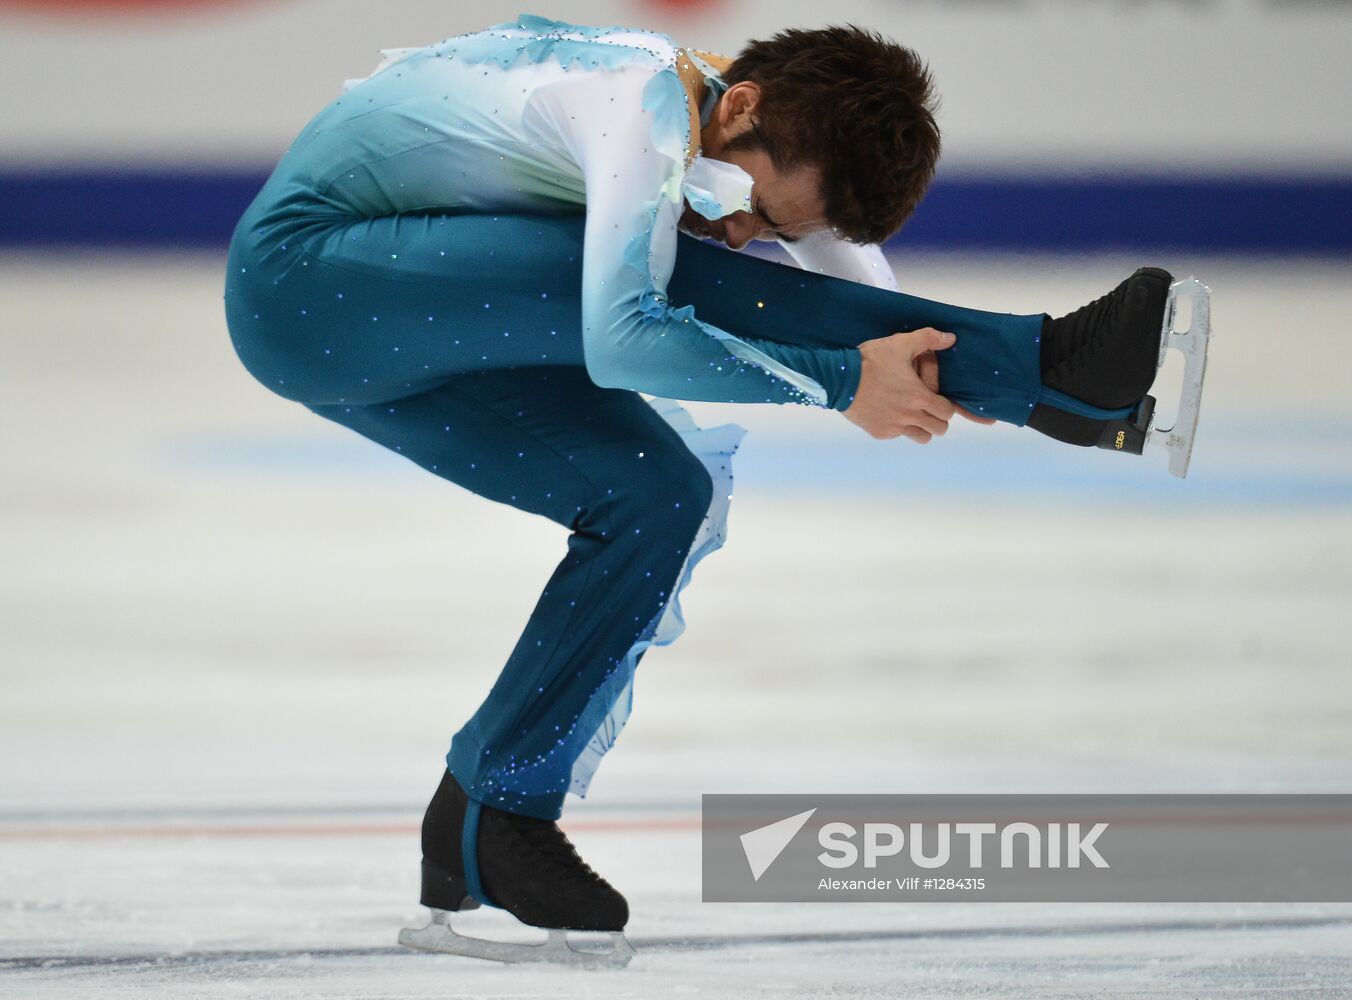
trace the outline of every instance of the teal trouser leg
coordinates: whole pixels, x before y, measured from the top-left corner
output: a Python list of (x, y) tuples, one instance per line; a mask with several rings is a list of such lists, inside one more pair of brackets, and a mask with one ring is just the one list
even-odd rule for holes
[(677, 265), (668, 289), (673, 303), (693, 303), (702, 320), (738, 333), (749, 332), (771, 341), (781, 340), (804, 347), (856, 347), (865, 341), (929, 326), (956, 334), (956, 345), (939, 353), (940, 393), (973, 411), (1022, 427), (1043, 393), (1039, 359), (1043, 316), (1003, 314), (953, 306), (754, 258), (687, 237), (682, 240)]

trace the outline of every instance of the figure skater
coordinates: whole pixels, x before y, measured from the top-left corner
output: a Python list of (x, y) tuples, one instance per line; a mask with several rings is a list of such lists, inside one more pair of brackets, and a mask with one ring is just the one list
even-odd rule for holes
[[(421, 902), (433, 910), (432, 925), (400, 935), (406, 945), (499, 959), (621, 964), (628, 960), (626, 899), (584, 863), (556, 823), (567, 791), (580, 796), (629, 715), (635, 667), (648, 646), (670, 644), (684, 628), (678, 597), (699, 560), (723, 544), (739, 425), (699, 428), (676, 400), (807, 405), (839, 412), (872, 436), (928, 442), (955, 416), (1029, 426), (1069, 443), (1143, 450), (1172, 277), (1145, 267), (1101, 299), (1065, 317), (1000, 314), (944, 305), (900, 293), (879, 246), (911, 216), (933, 174), (940, 147), (929, 71), (911, 50), (855, 26), (789, 31), (748, 45), (734, 61), (690, 50), (653, 31), (581, 27), (525, 15), (517, 20), (420, 48), (388, 51), (373, 76), (355, 82), (305, 126), (238, 224), (230, 248), (224, 303), (233, 344), (244, 366), (266, 387), (480, 495), (548, 518), (569, 529), (566, 549), (488, 697), (452, 740), (441, 782), (424, 816)], [(551, 932), (544, 947), (483, 941), (454, 933), (447, 916), (484, 902)], [(572, 950), (567, 929), (612, 931), (614, 949), (604, 956)], [(780, 241), (799, 268), (729, 252), (755, 239)]]

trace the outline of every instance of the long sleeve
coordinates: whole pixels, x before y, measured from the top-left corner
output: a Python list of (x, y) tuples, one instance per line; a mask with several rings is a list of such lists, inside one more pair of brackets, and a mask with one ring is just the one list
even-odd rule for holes
[(762, 341), (740, 337), (699, 320), (690, 306), (674, 308), (667, 301), (666, 288), (675, 260), (689, 124), (685, 92), (675, 72), (635, 63), (604, 73), (578, 74), (541, 89), (532, 97), (525, 121), (529, 128), (561, 137), (583, 171), (587, 211), (583, 265), (582, 316), (584, 355), (588, 373), (598, 385), (636, 390), (677, 399), (731, 402), (793, 402), (844, 408), (858, 381), (848, 349), (818, 349), (776, 345), (768, 352)]

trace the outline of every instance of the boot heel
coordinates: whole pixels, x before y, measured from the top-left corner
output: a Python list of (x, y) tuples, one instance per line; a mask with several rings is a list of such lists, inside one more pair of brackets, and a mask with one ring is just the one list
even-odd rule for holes
[(420, 903), (430, 908), (447, 911), (459, 911), (473, 909), (479, 907), (480, 903), (469, 894), (464, 876), (423, 859), (421, 868), (422, 877)]
[(1132, 415), (1125, 419), (1105, 422), (1103, 431), (1097, 443), (1098, 448), (1125, 452), (1139, 456), (1143, 452), (1154, 411), (1156, 400), (1147, 394)]

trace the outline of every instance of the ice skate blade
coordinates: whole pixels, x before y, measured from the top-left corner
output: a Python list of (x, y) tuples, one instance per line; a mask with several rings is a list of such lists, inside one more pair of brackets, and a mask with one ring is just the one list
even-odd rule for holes
[[(1144, 451), (1167, 451), (1170, 473), (1181, 478), (1185, 477), (1189, 466), (1200, 409), (1206, 367), (1208, 343), (1211, 336), (1210, 315), (1210, 289), (1192, 276), (1171, 284), (1166, 305), (1164, 325), (1157, 367), (1162, 367), (1168, 350), (1173, 347), (1183, 353), (1185, 366), (1178, 409), (1172, 427), (1159, 427), (1153, 418), (1147, 432)], [(1182, 299), (1191, 304), (1191, 318), (1188, 330), (1180, 330), (1176, 328), (1177, 306)]]
[(621, 931), (609, 932), (611, 947), (603, 952), (576, 948), (568, 941), (566, 929), (548, 928), (548, 940), (539, 944), (493, 941), (461, 934), (449, 925), (448, 911), (432, 909), (432, 922), (420, 929), (405, 928), (400, 931), (398, 940), (401, 945), (418, 950), (459, 955), (508, 963), (533, 962), (549, 962), (588, 969), (622, 968), (628, 965), (634, 954), (632, 947)]

